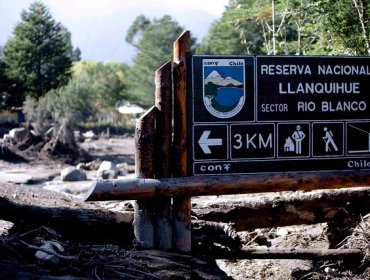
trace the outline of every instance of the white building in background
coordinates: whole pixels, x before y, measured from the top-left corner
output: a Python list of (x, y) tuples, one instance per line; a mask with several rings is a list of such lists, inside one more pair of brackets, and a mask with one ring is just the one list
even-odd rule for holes
[(125, 103), (119, 106), (118, 105), (118, 109), (119, 113), (128, 115), (129, 114), (135, 115), (136, 114), (141, 114), (145, 112), (145, 110), (141, 107), (137, 105), (133, 104), (128, 103), (130, 102), (125, 102)]

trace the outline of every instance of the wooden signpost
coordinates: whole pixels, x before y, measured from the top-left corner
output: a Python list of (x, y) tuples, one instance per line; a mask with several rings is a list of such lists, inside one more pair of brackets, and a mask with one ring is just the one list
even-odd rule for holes
[[(168, 62), (156, 71), (155, 80), (156, 87), (155, 94), (155, 106), (148, 111), (138, 122), (136, 132), (136, 176), (140, 178), (154, 178), (159, 179), (174, 176), (178, 177), (187, 176), (186, 116), (186, 54), (190, 49), (190, 31), (186, 31), (174, 42), (174, 63)], [(191, 197), (186, 194), (173, 198), (173, 204), (170, 197), (158, 196), (148, 199), (137, 200), (135, 206), (134, 230), (136, 239), (139, 245), (145, 248), (155, 248), (164, 250), (173, 248), (182, 252), (189, 252), (191, 248)], [(172, 103), (174, 99), (174, 134), (173, 143), (171, 143), (172, 133)], [(174, 93), (171, 92), (174, 83)], [(172, 84), (172, 70), (174, 82)]]
[(173, 62), (168, 62), (156, 71), (155, 105), (138, 120), (136, 131), (136, 178), (97, 181), (86, 196), (86, 201), (136, 199), (134, 230), (138, 244), (143, 248), (172, 249), (183, 252), (191, 252), (191, 196), (326, 189), (365, 186), (370, 186), (370, 82), (370, 58), (280, 56), (194, 56), (190, 54), (190, 34), (187, 30), (175, 41)]

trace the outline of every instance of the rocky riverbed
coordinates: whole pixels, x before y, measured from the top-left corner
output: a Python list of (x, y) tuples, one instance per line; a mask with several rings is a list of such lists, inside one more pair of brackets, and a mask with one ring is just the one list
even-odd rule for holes
[[(190, 256), (167, 252), (134, 250), (131, 228), (133, 206), (131, 201), (116, 201), (85, 203), (81, 200), (96, 178), (118, 178), (122, 176), (132, 176), (134, 172), (134, 142), (133, 135), (122, 137), (109, 138), (100, 137), (82, 142), (80, 146), (87, 156), (72, 163), (60, 158), (34, 154), (29, 159), (25, 157), (27, 151), (20, 151), (18, 160), (0, 159), (0, 210), (0, 241), (0, 279), (43, 279), (370, 279), (369, 263), (367, 254), (360, 260), (327, 260), (237, 259), (212, 259), (213, 250), (224, 249), (227, 243), (221, 240), (212, 241), (210, 232), (200, 235), (203, 241), (193, 241), (194, 253)], [(342, 210), (343, 217), (333, 217), (333, 222), (268, 228), (260, 228), (237, 231), (238, 247), (246, 249), (325, 249), (334, 246), (338, 248), (359, 248), (366, 252), (370, 246), (369, 230), (370, 222), (368, 215), (354, 217), (346, 208)], [(91, 211), (103, 211), (97, 216), (109, 213), (107, 220), (120, 218), (125, 227), (120, 234), (121, 240), (126, 238), (124, 244), (117, 242), (117, 236), (103, 227), (99, 239), (92, 231), (90, 236), (77, 234), (78, 224), (70, 228), (53, 223), (52, 218), (64, 220), (57, 216), (78, 213), (91, 217)], [(213, 207), (216, 213), (226, 200), (230, 206), (233, 201), (258, 201), (283, 201), (293, 194), (287, 193), (274, 193), (268, 194), (223, 196), (217, 197), (196, 197), (192, 199), (194, 222), (200, 217), (197, 211), (200, 207)], [(41, 225), (38, 220), (26, 220), (26, 214), (23, 209), (37, 213), (43, 209), (52, 214)], [(62, 175), (66, 169), (78, 170), (77, 180), (66, 180)], [(335, 228), (344, 234), (335, 245), (332, 241)], [(48, 253), (55, 261), (40, 258), (40, 252)], [(111, 168), (106, 172), (98, 171), (103, 162)], [(12, 209), (13, 213), (4, 213), (5, 209)], [(338, 221), (347, 219), (346, 225)], [(193, 236), (199, 237), (196, 228)], [(81, 227), (81, 232), (87, 228)], [(70, 219), (71, 225), (74, 218)]]

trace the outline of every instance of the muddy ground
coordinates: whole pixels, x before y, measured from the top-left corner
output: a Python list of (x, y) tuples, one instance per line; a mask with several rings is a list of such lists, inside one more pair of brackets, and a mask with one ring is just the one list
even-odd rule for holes
[[(240, 249), (297, 249), (358, 248), (364, 252), (361, 258), (316, 260), (243, 259), (215, 259), (213, 253), (220, 249), (231, 250), (220, 244), (210, 244), (206, 247), (198, 246), (197, 241), (193, 241), (193, 254), (186, 255), (169, 252), (141, 250), (135, 246), (131, 225), (123, 227), (121, 232), (114, 234), (101, 231), (100, 236), (94, 232), (82, 232), (85, 228), (81, 226), (81, 233), (77, 233), (79, 225), (53, 223), (53, 216), (45, 216), (47, 220), (29, 218), (27, 214), (44, 208), (50, 212), (62, 210), (65, 216), (68, 209), (86, 211), (108, 211), (129, 213), (133, 211), (132, 201), (125, 202), (85, 203), (81, 199), (95, 178), (94, 172), (89, 173), (87, 182), (63, 183), (59, 180), (61, 170), (67, 166), (76, 165), (78, 161), (85, 162), (99, 158), (103, 160), (112, 160), (118, 163), (127, 162), (129, 175), (134, 172), (134, 141), (131, 135), (107, 139), (102, 137), (80, 143), (81, 154), (70, 161), (62, 156), (48, 156), (38, 150), (26, 149), (15, 154), (7, 153), (0, 161), (0, 279), (370, 279), (369, 260), (367, 254), (370, 238), (370, 216), (357, 217), (345, 216), (349, 220), (345, 225), (339, 222), (337, 231), (333, 233), (332, 229), (336, 227), (335, 220), (329, 225), (325, 223), (306, 225), (256, 229), (237, 232)], [(231, 200), (242, 196), (222, 196), (220, 197), (196, 197), (192, 199), (193, 205), (209, 200)], [(276, 194), (253, 195), (253, 199), (263, 200)], [(35, 254), (47, 254), (51, 259), (43, 260)], [(339, 234), (334, 245), (332, 234)], [(289, 196), (289, 193), (280, 193), (278, 197)], [(54, 219), (65, 221), (55, 214)], [(246, 201), (252, 196), (244, 195)], [(5, 209), (10, 209), (15, 213), (10, 213)]]

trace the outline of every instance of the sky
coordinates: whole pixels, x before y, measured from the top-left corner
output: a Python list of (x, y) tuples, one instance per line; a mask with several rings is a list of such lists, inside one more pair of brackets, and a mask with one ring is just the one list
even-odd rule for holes
[[(128, 28), (138, 15), (143, 14), (150, 19), (159, 18), (167, 13), (182, 26), (190, 31), (192, 36), (197, 38), (198, 43), (205, 36), (212, 22), (221, 16), (229, 0), (45, 0), (41, 1), (48, 7), (53, 18), (64, 25), (71, 32), (73, 47), (80, 47), (82, 59), (87, 59), (103, 61), (119, 61), (131, 64), (136, 50), (125, 42), (125, 38)], [(0, 46), (4, 45), (11, 35), (17, 22), (19, 22), (22, 10), (27, 10), (34, 0), (0, 0)]]

